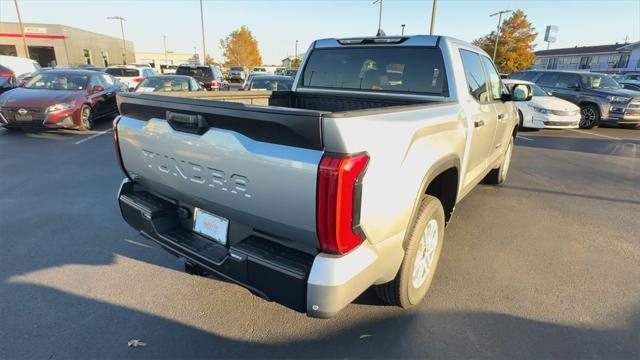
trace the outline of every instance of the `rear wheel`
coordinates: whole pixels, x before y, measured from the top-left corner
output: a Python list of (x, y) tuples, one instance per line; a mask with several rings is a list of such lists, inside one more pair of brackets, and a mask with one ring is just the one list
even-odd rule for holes
[(443, 207), (438, 198), (426, 194), (421, 202), (416, 216), (407, 233), (408, 234), (404, 258), (395, 279), (387, 283), (374, 287), (379, 298), (389, 304), (407, 309), (421, 302), (427, 294), (431, 284), (437, 267), (443, 244), (445, 220)]
[(510, 166), (514, 145), (514, 139), (512, 136), (506, 150), (502, 161), (500, 167), (491, 170), (484, 179), (485, 183), (498, 185), (504, 183), (506, 180)]
[(586, 104), (581, 107), (581, 119), (579, 123), (579, 127), (583, 129), (590, 129), (597, 125), (600, 120), (600, 112), (597, 106), (592, 104)]
[(87, 131), (92, 129), (94, 125), (93, 115), (91, 109), (88, 105), (83, 105), (80, 112), (80, 130)]

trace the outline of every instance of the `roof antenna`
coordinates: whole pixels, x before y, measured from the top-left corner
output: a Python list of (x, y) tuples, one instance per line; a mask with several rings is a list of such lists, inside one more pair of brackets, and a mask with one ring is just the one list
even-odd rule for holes
[(379, 13), (378, 30), (376, 35), (377, 37), (381, 37), (386, 36), (386, 35), (382, 29), (381, 27), (382, 11), (383, 4), (383, 0), (376, 0), (372, 3), (375, 4), (379, 4)]

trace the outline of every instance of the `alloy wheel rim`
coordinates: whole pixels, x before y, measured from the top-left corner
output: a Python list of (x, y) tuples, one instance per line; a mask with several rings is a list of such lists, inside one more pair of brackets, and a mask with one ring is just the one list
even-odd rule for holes
[(590, 108), (585, 108), (581, 110), (582, 116), (582, 117), (580, 121), (583, 126), (589, 126), (595, 119), (596, 115), (594, 110)]
[(438, 224), (436, 219), (431, 219), (428, 223), (419, 241), (417, 252), (413, 266), (412, 281), (412, 286), (417, 289), (423, 285), (430, 274), (431, 274), (436, 251), (438, 243)]
[(510, 165), (512, 155), (512, 151), (513, 147), (512, 144), (509, 144), (505, 158), (503, 166), (503, 177), (506, 178)]
[(90, 124), (89, 121), (90, 114), (90, 110), (88, 108), (84, 108), (82, 112), (82, 117), (81, 121), (82, 121), (84, 126), (88, 128)]

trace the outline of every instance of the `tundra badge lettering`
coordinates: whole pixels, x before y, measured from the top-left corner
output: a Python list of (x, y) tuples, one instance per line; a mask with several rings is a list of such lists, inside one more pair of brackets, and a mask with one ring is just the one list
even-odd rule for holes
[(228, 175), (222, 170), (180, 159), (176, 159), (176, 157), (149, 150), (142, 149), (143, 158), (148, 167), (159, 172), (175, 176), (179, 178), (198, 184), (206, 185), (213, 189), (222, 191), (248, 198), (252, 197), (248, 190), (249, 181), (247, 177), (239, 174), (234, 174)]

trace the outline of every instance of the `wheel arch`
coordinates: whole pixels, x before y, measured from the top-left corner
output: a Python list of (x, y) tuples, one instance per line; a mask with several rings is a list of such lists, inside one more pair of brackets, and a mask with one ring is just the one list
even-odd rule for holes
[(445, 221), (448, 222), (453, 212), (458, 196), (460, 180), (460, 160), (456, 154), (451, 154), (440, 159), (431, 166), (423, 178), (412, 209), (410, 221), (414, 219), (420, 203), (425, 194), (434, 196), (440, 200), (445, 210)]

